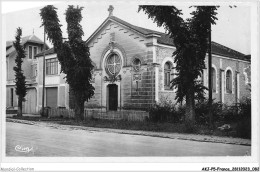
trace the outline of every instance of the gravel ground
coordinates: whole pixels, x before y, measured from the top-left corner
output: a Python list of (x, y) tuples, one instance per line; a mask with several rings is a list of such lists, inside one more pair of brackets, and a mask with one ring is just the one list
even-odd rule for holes
[(176, 133), (156, 132), (146, 131), (126, 130), (114, 129), (102, 128), (86, 127), (82, 126), (64, 125), (59, 124), (50, 122), (32, 121), (13, 119), (7, 118), (6, 121), (9, 122), (13, 122), (26, 124), (31, 125), (35, 125), (43, 127), (49, 127), (64, 130), (81, 130), (96, 131), (100, 131), (104, 132), (124, 134), (139, 135), (168, 138), (175, 139), (188, 140), (204, 142), (223, 143), (227, 144), (231, 144), (242, 145), (251, 146), (251, 140), (247, 139), (238, 138), (224, 137), (213, 136), (205, 135), (185, 134)]

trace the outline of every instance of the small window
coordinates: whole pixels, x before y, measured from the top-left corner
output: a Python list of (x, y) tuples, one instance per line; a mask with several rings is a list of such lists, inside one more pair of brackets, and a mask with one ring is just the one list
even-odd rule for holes
[(32, 46), (29, 46), (29, 59), (32, 59), (33, 54), (32, 50)]
[(37, 47), (34, 47), (34, 55), (33, 56), (35, 60), (37, 58), (35, 57), (37, 53)]
[(212, 67), (211, 74), (212, 72), (211, 78), (212, 76), (211, 82), (212, 88), (212, 92), (216, 92), (216, 72), (215, 68)]
[(171, 75), (173, 74), (171, 72), (172, 68), (172, 64), (170, 62), (166, 62), (164, 66), (164, 88), (168, 90), (170, 89)]
[(140, 71), (141, 63), (140, 59), (136, 59), (138, 58), (134, 59), (133, 64), (133, 68), (136, 72)]
[(230, 70), (227, 70), (226, 75), (226, 92), (228, 93), (232, 93), (232, 74)]
[(57, 58), (53, 58), (51, 59), (47, 59), (46, 62), (46, 75), (54, 75), (58, 74), (58, 62)]

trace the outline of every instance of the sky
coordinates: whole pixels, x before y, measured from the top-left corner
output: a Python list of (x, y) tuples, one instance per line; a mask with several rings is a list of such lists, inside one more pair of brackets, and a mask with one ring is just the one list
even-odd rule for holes
[[(83, 19), (81, 23), (85, 34), (83, 38), (85, 40), (95, 31), (108, 16), (108, 10), (109, 5), (113, 5), (114, 7), (113, 15), (134, 25), (158, 31), (165, 32), (164, 28), (160, 28), (145, 14), (142, 11), (138, 12), (138, 5), (136, 1), (118, 1), (115, 3), (104, 1), (93, 1), (89, 2), (83, 1), (68, 1), (64, 2), (54, 1), (38, 1), (34, 2), (32, 1), (28, 2), (2, 1), (2, 11), (4, 19), (3, 24), (6, 28), (5, 35), (6, 40), (13, 40), (16, 32), (16, 27), (21, 27), (23, 30), (23, 36), (34, 34), (38, 37), (43, 40), (43, 28), (41, 27), (41, 19), (39, 13), (41, 8), (48, 4), (52, 4), (58, 8), (58, 15), (62, 25), (63, 37), (67, 37), (65, 17), (64, 13), (68, 6), (69, 5), (77, 5), (85, 7), (82, 12)], [(250, 6), (243, 4), (236, 4), (236, 8), (230, 8), (227, 3), (226, 5), (221, 5), (217, 12), (218, 12), (216, 24), (212, 26), (212, 40), (226, 46), (245, 54), (251, 54), (250, 38), (251, 34), (250, 21)], [(183, 18), (187, 18), (191, 16), (189, 14), (193, 9), (188, 7), (193, 4), (184, 4), (178, 3), (176, 7), (183, 10)], [(49, 43), (48, 43), (51, 48), (53, 46)]]

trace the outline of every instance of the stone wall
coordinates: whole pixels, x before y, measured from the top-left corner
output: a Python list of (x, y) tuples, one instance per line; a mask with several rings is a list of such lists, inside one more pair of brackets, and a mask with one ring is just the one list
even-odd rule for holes
[[(221, 101), (221, 96), (224, 96), (224, 100), (223, 103), (230, 104), (238, 102), (244, 97), (249, 97), (251, 93), (249, 87), (246, 83), (244, 71), (245, 67), (246, 69), (250, 64), (250, 62), (238, 60), (230, 58), (218, 56), (213, 54), (212, 59), (212, 65), (216, 72), (216, 91), (212, 95), (214, 101)], [(171, 62), (175, 59), (172, 56), (174, 49), (167, 47), (158, 46), (156, 50), (157, 62), (159, 65), (159, 74), (158, 78), (159, 82), (159, 100), (170, 100), (175, 103), (175, 90), (164, 90), (164, 65), (167, 60)], [(227, 93), (226, 90), (226, 78), (225, 80), (226, 75), (225, 73), (227, 69), (232, 69), (232, 93)], [(204, 86), (208, 87), (208, 56), (205, 59), (205, 65), (206, 69), (204, 69), (203, 74), (203, 80)], [(223, 82), (220, 82), (220, 70), (224, 71), (223, 72)], [(224, 87), (224, 94), (221, 95), (221, 86)], [(206, 98), (208, 95), (208, 91), (204, 91), (206, 92)], [(238, 81), (236, 76), (238, 76)]]
[[(112, 83), (104, 82), (104, 77), (109, 76), (104, 69), (104, 62), (110, 50), (110, 42), (111, 34), (115, 35), (114, 36), (114, 49), (120, 52), (120, 56), (122, 60), (122, 67), (118, 75), (121, 75), (121, 80), (114, 82), (118, 87), (118, 109), (145, 109), (149, 108), (154, 99), (154, 73), (149, 67), (152, 62), (153, 54), (152, 47), (148, 47), (147, 44), (153, 40), (149, 38), (144, 38), (143, 36), (124, 27), (111, 22), (107, 24), (104, 28), (97, 33), (93, 39), (89, 42), (91, 58), (95, 64), (97, 68), (94, 73), (94, 81), (95, 93), (94, 97), (84, 104), (88, 108), (107, 108), (108, 101), (107, 96), (108, 95), (107, 86)], [(141, 63), (141, 68), (139, 72), (135, 72), (132, 67), (132, 61), (136, 58), (140, 59)], [(137, 75), (141, 77), (141, 80), (136, 80), (134, 79)]]
[[(175, 90), (173, 89), (168, 90), (164, 88), (164, 66), (166, 62), (168, 62), (172, 63), (173, 66), (174, 64), (174, 57), (172, 57), (172, 55), (175, 49), (171, 48), (164, 47), (158, 46), (156, 49), (157, 62), (159, 65), (159, 71), (158, 78), (159, 84), (158, 82), (159, 98), (159, 102), (167, 100), (168, 101), (170, 101), (174, 103), (176, 102), (175, 99)], [(171, 76), (172, 79), (175, 76)]]
[[(224, 57), (221, 57), (213, 54), (212, 59), (212, 64), (216, 69), (217, 78), (216, 81), (216, 92), (213, 92), (213, 99), (216, 101), (221, 101), (221, 96), (225, 96), (224, 97), (223, 103), (229, 104), (229, 105), (237, 102), (244, 97), (249, 97), (251, 94), (249, 89), (247, 85), (246, 86), (245, 78), (244, 69), (250, 65), (250, 62), (233, 59)], [(226, 88), (226, 71), (231, 68), (232, 74), (232, 93), (227, 93)], [(208, 87), (208, 59), (206, 58), (205, 60), (206, 68), (204, 71), (204, 85)], [(222, 71), (224, 77), (221, 83), (220, 81), (220, 71)], [(223, 91), (225, 92), (221, 95), (221, 87), (224, 87)], [(237, 79), (237, 75), (238, 77), (240, 79)], [(208, 91), (207, 94), (208, 96)]]
[[(154, 96), (155, 96), (154, 92), (155, 88), (154, 79), (154, 71), (147, 68), (147, 65), (141, 67), (141, 72), (133, 72), (129, 73), (128, 78), (131, 80), (125, 80), (124, 82), (124, 86), (125, 84), (126, 88), (124, 88), (124, 109), (142, 109), (144, 110), (149, 108), (154, 101)], [(141, 75), (141, 80), (134, 80), (134, 75)], [(131, 87), (129, 90), (129, 86), (126, 85), (131, 85)]]

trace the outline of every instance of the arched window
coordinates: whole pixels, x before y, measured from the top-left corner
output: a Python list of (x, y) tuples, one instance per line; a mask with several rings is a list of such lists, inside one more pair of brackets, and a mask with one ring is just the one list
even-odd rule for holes
[(211, 82), (212, 86), (212, 92), (216, 92), (216, 72), (215, 68), (212, 67), (211, 73), (213, 74), (211, 76), (212, 78)]
[(232, 74), (231, 70), (227, 70), (226, 75), (226, 92), (228, 93), (232, 93)]
[(136, 58), (133, 60), (133, 64), (131, 65), (133, 65), (133, 69), (137, 72), (139, 71), (141, 66), (141, 62), (140, 59)]
[(172, 66), (172, 64), (170, 62), (166, 62), (164, 66), (164, 87), (167, 91), (167, 88), (169, 91), (170, 87), (170, 82), (172, 77), (171, 76), (172, 72), (171, 74)]
[(112, 54), (107, 58), (106, 63), (106, 70), (108, 74), (112, 75), (116, 75), (120, 72), (121, 68), (121, 61), (120, 57), (116, 54)]

